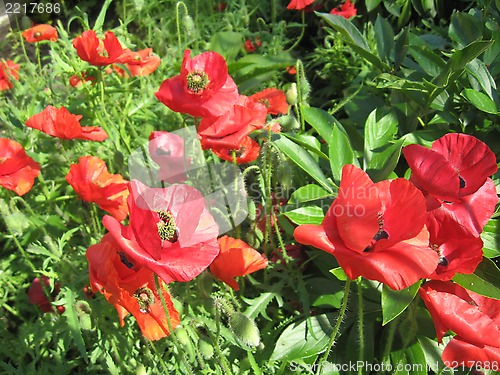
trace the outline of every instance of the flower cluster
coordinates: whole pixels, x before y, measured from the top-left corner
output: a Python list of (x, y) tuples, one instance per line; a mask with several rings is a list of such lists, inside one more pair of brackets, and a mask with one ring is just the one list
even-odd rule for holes
[[(321, 225), (300, 225), (295, 229), (294, 236), (299, 243), (311, 245), (334, 255), (348, 277), (353, 280), (360, 276), (383, 283), (396, 290), (404, 289), (422, 279), (431, 279), (435, 281), (424, 284), (420, 292), (435, 321), (439, 341), (447, 330), (451, 329), (457, 333), (449, 349), (445, 350), (446, 358), (460, 358), (459, 363), (469, 364), (472, 360), (481, 361), (486, 357), (498, 359), (499, 342), (472, 341), (464, 329), (454, 329), (459, 322), (450, 318), (444, 323), (442, 315), (451, 316), (472, 314), (471, 306), (464, 302), (467, 311), (454, 308), (456, 304), (473, 299), (475, 307), (495, 302), (464, 290), (450, 281), (457, 273), (472, 274), (483, 258), (483, 243), (479, 235), (494, 211), (498, 198), (493, 182), (489, 176), (498, 171), (495, 155), (484, 143), (469, 135), (450, 133), (434, 142), (430, 149), (420, 145), (409, 145), (402, 150), (412, 172), (410, 180), (401, 178), (373, 183), (365, 172), (353, 165), (344, 166), (338, 194), (328, 211)], [(487, 311), (476, 307), (475, 313), (483, 316), (470, 325), (482, 325), (481, 321), (495, 318), (489, 316)], [(466, 345), (480, 346), (466, 356), (460, 356)], [(498, 330), (498, 322), (489, 324)], [(447, 303), (447, 298), (457, 302)]]
[(198, 135), (203, 149), (210, 149), (222, 159), (239, 163), (249, 163), (258, 157), (260, 150), (259, 144), (248, 135), (254, 131), (265, 128), (267, 115), (271, 114), (288, 113), (288, 106), (284, 92), (277, 89), (268, 89), (257, 96), (245, 96), (239, 94), (236, 84), (229, 74), (225, 59), (215, 52), (205, 52), (193, 58), (190, 57), (190, 50), (185, 50), (180, 74), (164, 80), (155, 96), (173, 111), (188, 114), (195, 117), (202, 117), (198, 129)]

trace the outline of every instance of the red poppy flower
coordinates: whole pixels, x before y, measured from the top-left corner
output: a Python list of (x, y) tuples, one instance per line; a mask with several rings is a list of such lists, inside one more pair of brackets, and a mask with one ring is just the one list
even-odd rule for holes
[(104, 141), (108, 137), (106, 133), (102, 128), (94, 126), (81, 126), (80, 121), (83, 116), (71, 114), (65, 107), (57, 108), (49, 105), (41, 112), (28, 119), (26, 123), (27, 126), (41, 131), (52, 136), (66, 140), (73, 139), (77, 139), (97, 141)]
[(483, 243), (481, 239), (472, 235), (449, 216), (442, 216), (438, 221), (434, 215), (428, 215), (427, 222), (427, 227), (430, 233), (430, 245), (433, 250), (437, 251), (439, 258), (439, 262), (435, 272), (428, 277), (431, 279), (444, 281), (451, 280), (457, 273), (466, 274), (472, 274), (475, 270), (483, 258)]
[(287, 9), (292, 10), (301, 10), (305, 9), (308, 5), (312, 4), (315, 0), (293, 0), (288, 4)]
[(40, 165), (27, 155), (24, 149), (18, 142), (4, 138), (0, 138), (0, 186), (13, 191), (20, 196), (26, 194), (32, 187), (34, 183), (34, 179), (40, 174)]
[(130, 50), (123, 48), (113, 32), (109, 31), (106, 31), (104, 41), (98, 38), (94, 30), (89, 30), (84, 32), (73, 40), (73, 45), (76, 50), (78, 55), (82, 60), (86, 61), (95, 66), (103, 66), (115, 63), (122, 63), (128, 56)]
[[(100, 292), (118, 311), (121, 326), (123, 326), (125, 316), (131, 313), (135, 318), (143, 334), (150, 340), (157, 340), (169, 335), (170, 331), (166, 314), (163, 308), (154, 280), (154, 275), (149, 269), (134, 266), (120, 250), (112, 235), (108, 233), (103, 238), (100, 243), (90, 246), (87, 251), (86, 255), (89, 265), (90, 282), (93, 292)], [(162, 285), (162, 293), (167, 305), (171, 327), (175, 328), (180, 322), (179, 313), (175, 310), (168, 291)]]
[[(60, 292), (60, 287), (58, 282), (54, 282), (54, 287), (50, 295), (46, 295), (45, 291), (50, 292), (50, 279), (46, 276), (42, 276), (41, 280), (37, 277), (33, 280), (28, 290), (28, 296), (30, 303), (36, 305), (44, 312), (54, 312), (55, 310), (52, 303)], [(56, 310), (60, 313), (64, 312), (64, 306), (57, 306)]]
[(403, 148), (403, 153), (412, 171), (411, 181), (426, 194), (428, 210), (438, 218), (447, 214), (477, 237), (493, 213), (498, 199), (494, 184), (488, 176), (495, 173), (498, 169), (495, 156), (488, 146), (474, 137), (466, 134), (450, 133), (434, 142), (431, 149), (418, 145), (410, 145)]
[(330, 14), (341, 16), (347, 19), (352, 18), (350, 17), (356, 16), (357, 12), (357, 10), (350, 0), (347, 0), (346, 2), (339, 7), (335, 8), (330, 11)]
[[(260, 146), (256, 141), (251, 138), (247, 136), (243, 140), (239, 148), (235, 150), (225, 148), (217, 149), (213, 148), (212, 151), (220, 158), (227, 161), (232, 162), (234, 161), (238, 164), (243, 164), (248, 163), (257, 159), (260, 154)], [(233, 151), (235, 156), (235, 160), (233, 160)]]
[(300, 225), (295, 229), (294, 236), (297, 241), (306, 245), (311, 245), (333, 254), (349, 278), (354, 279), (360, 276), (386, 284), (391, 288), (397, 290), (406, 288), (422, 278), (426, 278), (436, 269), (438, 262), (438, 254), (429, 247), (429, 233), (425, 227), (426, 209), (425, 200), (421, 192), (405, 179), (399, 178), (392, 181), (384, 181), (374, 184), (365, 172), (352, 165), (346, 165), (343, 169), (341, 182), (338, 195), (329, 209), (321, 225)]
[(217, 242), (218, 228), (217, 224), (205, 206), (204, 198), (198, 190), (187, 185), (173, 185), (166, 188), (149, 188), (138, 181), (133, 180), (129, 187), (131, 193), (128, 199), (128, 203), (130, 215), (130, 226), (122, 226), (117, 220), (109, 216), (103, 217), (103, 223), (117, 241), (123, 253), (134, 263), (149, 268), (167, 283), (174, 281), (189, 281), (207, 268), (219, 252), (219, 246)]
[(294, 66), (288, 66), (290, 67), (286, 67), (286, 70), (289, 74), (294, 75), (296, 74), (296, 67)]
[(12, 78), (19, 80), (18, 72), (20, 65), (15, 63), (11, 60), (7, 60), (5, 61), (0, 61), (0, 91), (6, 90), (12, 88), (13, 86), (11, 79)]
[(500, 362), (500, 301), (479, 295), (451, 282), (431, 281), (426, 283), (420, 288), (419, 293), (431, 315), (435, 326), (438, 341), (441, 342), (445, 333), (450, 330), (456, 334), (444, 349), (442, 357), (445, 364), (450, 364), (454, 367), (462, 366), (471, 367), (476, 363), (483, 364)]
[(91, 82), (95, 81), (95, 77), (91, 76), (87, 76), (85, 72), (84, 72), (80, 74), (82, 75), (72, 75), (69, 80), (70, 85), (75, 88), (80, 86), (85, 82)]
[(124, 180), (122, 176), (118, 174), (110, 174), (104, 161), (97, 157), (91, 156), (80, 157), (78, 164), (72, 164), (66, 178), (67, 181), (84, 201), (91, 202), (98, 204), (100, 208), (108, 212), (119, 221), (124, 220), (128, 214), (128, 209), (126, 201), (129, 194), (128, 187), (128, 181)]
[(281, 90), (274, 88), (267, 88), (262, 91), (250, 96), (250, 98), (261, 103), (265, 105), (268, 113), (276, 115), (281, 114), (288, 114), (288, 105), (285, 93)]
[(219, 12), (221, 12), (225, 10), (227, 6), (228, 5), (224, 2), (222, 2), (214, 4), (214, 11)]
[(22, 35), (28, 43), (32, 43), (47, 40), (54, 42), (58, 40), (58, 34), (56, 28), (52, 26), (45, 24), (41, 24), (32, 27), (24, 31)]
[(265, 125), (267, 114), (267, 110), (264, 105), (242, 95), (232, 107), (221, 116), (217, 117), (204, 117), (200, 123), (198, 130), (198, 134), (201, 141), (202, 148), (207, 149), (211, 148), (220, 150), (221, 149), (239, 150), (244, 139), (253, 131), (261, 128)]
[(152, 159), (158, 164), (160, 168), (158, 172), (158, 180), (165, 181), (171, 184), (186, 181), (186, 172), (190, 164), (190, 158), (185, 158), (184, 151), (184, 139), (176, 134), (163, 131), (155, 131), (150, 134), (148, 148)]
[(174, 111), (189, 114), (196, 117), (209, 116), (220, 116), (225, 112), (235, 103), (239, 96), (237, 86), (229, 75), (225, 59), (220, 55), (215, 52), (205, 52), (191, 59), (189, 50), (185, 50), (184, 57), (181, 68), (181, 73), (164, 81), (155, 95), (161, 102)]
[[(157, 69), (161, 62), (160, 58), (152, 53), (152, 48), (149, 48), (135, 52), (130, 51), (125, 59), (124, 63), (126, 66), (132, 77), (139, 76), (146, 76), (152, 73)], [(111, 66), (118, 75), (128, 77), (128, 73), (118, 65)]]
[(243, 276), (257, 271), (266, 268), (269, 260), (242, 240), (232, 238), (227, 236), (222, 236), (218, 241), (220, 248), (220, 253), (214, 260), (210, 267), (210, 271), (219, 279), (231, 287), (235, 290), (239, 290), (239, 286), (234, 277)]

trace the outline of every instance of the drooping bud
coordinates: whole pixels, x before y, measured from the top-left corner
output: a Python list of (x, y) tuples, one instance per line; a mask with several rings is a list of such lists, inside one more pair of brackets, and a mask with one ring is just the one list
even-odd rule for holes
[(255, 347), (259, 346), (260, 342), (260, 333), (258, 328), (254, 320), (244, 314), (240, 312), (235, 312), (230, 316), (229, 321), (229, 327), (233, 333), (239, 344), (245, 347)]

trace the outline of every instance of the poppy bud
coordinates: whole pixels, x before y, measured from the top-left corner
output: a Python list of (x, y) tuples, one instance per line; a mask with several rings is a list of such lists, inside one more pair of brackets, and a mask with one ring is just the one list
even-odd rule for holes
[(297, 98), (298, 96), (296, 83), (292, 83), (286, 93), (286, 97), (287, 101), (290, 105), (293, 105), (297, 103)]
[(212, 345), (208, 342), (206, 338), (200, 338), (199, 342), (198, 343), (198, 349), (201, 355), (206, 359), (212, 358), (214, 353), (214, 350)]
[(233, 333), (240, 345), (244, 347), (255, 347), (259, 346), (260, 342), (260, 333), (258, 328), (254, 320), (240, 312), (236, 312), (230, 316), (229, 321), (229, 327)]

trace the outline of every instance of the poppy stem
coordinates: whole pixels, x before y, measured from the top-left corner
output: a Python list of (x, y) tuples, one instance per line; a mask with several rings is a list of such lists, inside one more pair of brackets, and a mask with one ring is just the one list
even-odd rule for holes
[(166, 315), (167, 325), (175, 347), (177, 348), (176, 356), (180, 358), (181, 362), (184, 364), (186, 372), (189, 374), (193, 374), (193, 372), (190, 365), (187, 361), (185, 356), (180, 354), (184, 352), (183, 351), (181, 346), (173, 329), (168, 308), (165, 299), (163, 295), (163, 288), (162, 288), (157, 274), (155, 272), (154, 277), (155, 284), (161, 303), (163, 308)]
[(215, 310), (216, 318), (215, 316), (216, 325), (216, 332), (215, 336), (214, 343), (215, 350), (220, 361), (221, 366), (224, 370), (224, 374), (232, 374), (232, 372), (227, 361), (227, 360), (224, 355), (223, 355), (219, 345), (220, 329), (220, 307), (221, 305), (216, 306)]
[(40, 48), (38, 42), (35, 47), (36, 49), (36, 54), (38, 66), (39, 72), (41, 76), (43, 75), (42, 72), (41, 59)]
[(306, 28), (305, 21), (305, 13), (303, 9), (301, 12), (301, 21), (302, 25), (301, 32), (298, 38), (295, 42), (288, 50), (288, 52), (292, 51), (295, 47), (297, 47), (300, 42), (302, 39), (305, 33), (305, 26)]
[(334, 344), (339, 332), (341, 324), (344, 318), (348, 303), (350, 288), (351, 284), (351, 280), (348, 278), (345, 285), (344, 290), (344, 294), (340, 311), (338, 316), (334, 327), (326, 350), (319, 362), (321, 365), (319, 366), (316, 374), (319, 375), (324, 364), (328, 359), (331, 350)]
[[(364, 352), (365, 348), (364, 341), (364, 316), (363, 297), (363, 293), (362, 280), (360, 277), (357, 281), (358, 303), (358, 323), (359, 345), (359, 355), (358, 359), (359, 363), (363, 363), (364, 359)], [(363, 371), (363, 367), (361, 365), (358, 369), (358, 375), (362, 375)]]

